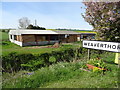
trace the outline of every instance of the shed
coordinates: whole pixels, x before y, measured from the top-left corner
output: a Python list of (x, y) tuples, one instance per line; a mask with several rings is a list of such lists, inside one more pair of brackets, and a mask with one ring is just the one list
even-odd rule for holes
[(57, 42), (73, 42), (77, 41), (77, 35), (81, 34), (73, 31), (57, 31), (45, 30), (41, 30), (25, 29), (19, 29), (17, 30), (10, 30), (9, 35), (9, 40), (14, 43), (21, 46), (25, 46), (40, 45), (53, 44)]
[(95, 39), (95, 35), (97, 34), (93, 33), (80, 33), (80, 39), (91, 39), (91, 40)]

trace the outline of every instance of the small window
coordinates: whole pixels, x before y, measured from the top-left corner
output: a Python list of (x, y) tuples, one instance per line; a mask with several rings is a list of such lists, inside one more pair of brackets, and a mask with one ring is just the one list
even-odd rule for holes
[(65, 35), (61, 35), (60, 34), (59, 39), (65, 39)]
[(51, 35), (50, 38), (50, 40), (58, 40), (58, 35)]
[(14, 36), (14, 40), (17, 40), (17, 36), (15, 34)]
[(10, 39), (12, 39), (12, 35), (10, 35)]

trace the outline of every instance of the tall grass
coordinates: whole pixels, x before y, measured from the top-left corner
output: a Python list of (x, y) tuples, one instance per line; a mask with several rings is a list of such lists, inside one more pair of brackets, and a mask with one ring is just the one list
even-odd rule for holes
[(40, 87), (44, 84), (50, 82), (56, 81), (60, 80), (58, 81), (63, 81), (67, 80), (76, 76), (79, 76), (80, 75), (82, 71), (79, 68), (81, 67), (82, 63), (57, 63), (59, 64), (52, 65), (49, 67), (42, 68), (36, 71), (31, 75), (27, 74), (23, 75), (20, 75), (22, 76), (16, 79), (9, 80), (9, 83), (8, 81), (3, 84), (3, 88), (35, 88)]
[(42, 88), (117, 88), (118, 86), (118, 81), (117, 74), (118, 72), (117, 65), (114, 65), (108, 64), (112, 69), (112, 71), (108, 71), (104, 74), (106, 75), (100, 74), (99, 74), (89, 71), (91, 72), (84, 71), (79, 69), (85, 64), (85, 62), (73, 63), (66, 63), (62, 62), (62, 63), (55, 64), (50, 66), (51, 67), (45, 67), (38, 70), (34, 72), (24, 73), (22, 73), (18, 76), (20, 77), (14, 78), (17, 76), (14, 76), (9, 80), (3, 83), (3, 88), (39, 88), (37, 87)]

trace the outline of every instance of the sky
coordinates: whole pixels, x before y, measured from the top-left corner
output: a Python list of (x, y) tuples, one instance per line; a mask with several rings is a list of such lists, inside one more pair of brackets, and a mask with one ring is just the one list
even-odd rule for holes
[[(17, 29), (19, 27), (19, 23), (18, 20), (23, 17), (27, 17), (30, 21), (30, 23), (34, 25), (36, 19), (37, 21), (37, 25), (41, 27), (44, 27), (48, 29), (55, 29), (60, 28), (73, 29), (90, 30), (92, 30), (92, 26), (87, 23), (82, 16), (81, 13), (85, 13), (85, 9), (82, 9), (85, 8), (84, 4), (81, 2), (2, 2), (2, 10), (1, 8), (2, 16), (2, 25), (1, 23), (0, 28), (13, 28)], [(81, 8), (82, 6), (83, 8)]]

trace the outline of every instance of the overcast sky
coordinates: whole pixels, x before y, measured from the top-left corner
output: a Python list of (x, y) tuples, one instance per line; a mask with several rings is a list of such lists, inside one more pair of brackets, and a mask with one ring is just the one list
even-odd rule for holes
[(2, 14), (2, 26), (1, 24), (0, 28), (15, 28), (17, 29), (19, 25), (18, 20), (23, 17), (28, 17), (28, 18), (31, 22), (31, 24), (34, 24), (35, 18), (37, 21), (37, 25), (43, 27), (50, 29), (62, 28), (66, 28), (87, 30), (91, 30), (92, 28), (92, 26), (91, 26), (86, 22), (85, 21), (81, 15), (81, 13), (83, 13), (86, 11), (80, 7), (84, 7), (82, 8), (86, 7), (80, 2), (2, 2), (2, 10), (1, 8)]

